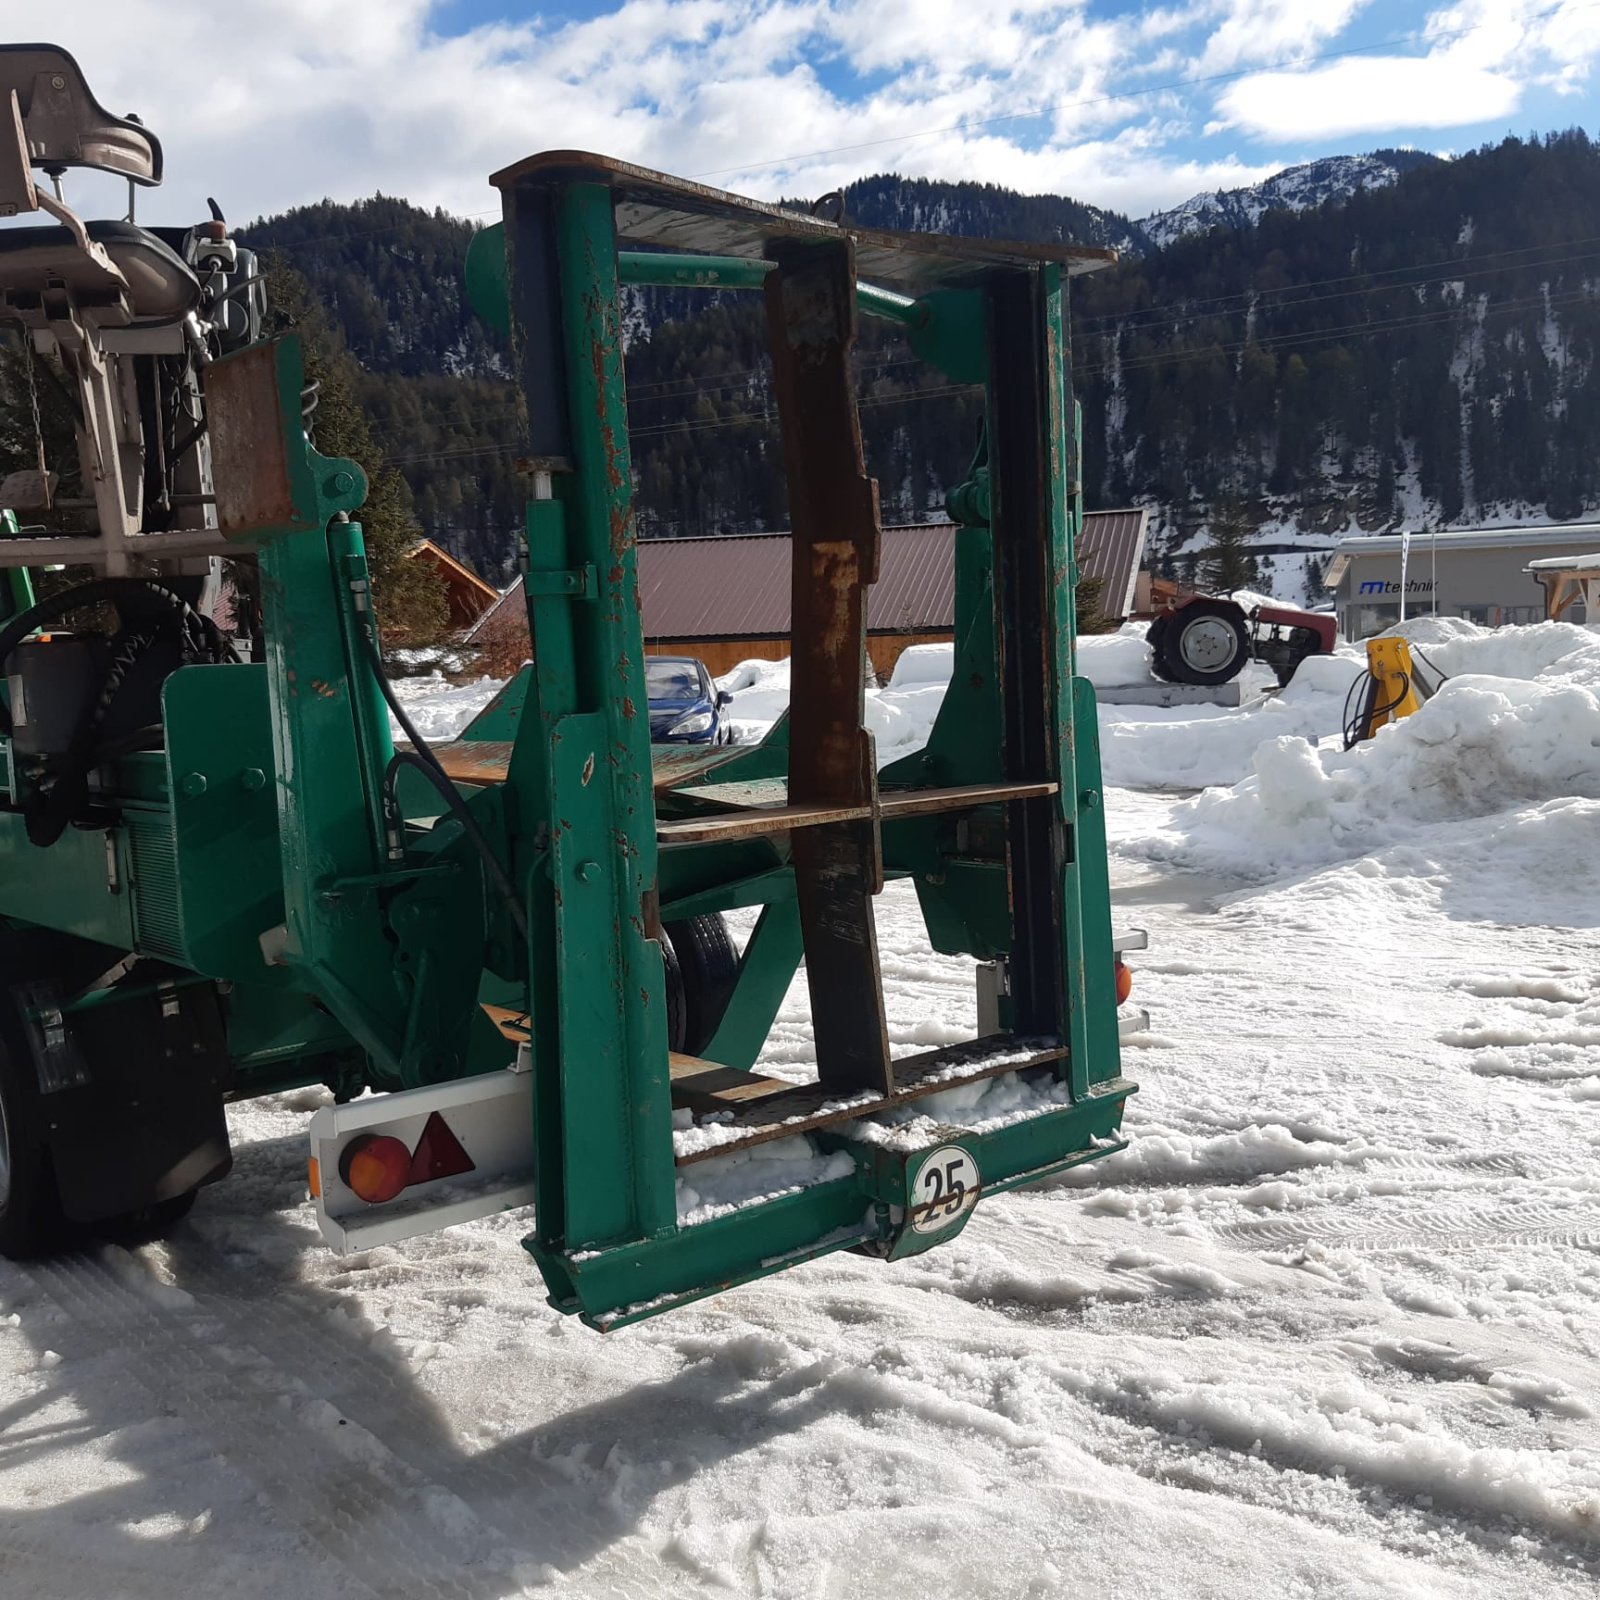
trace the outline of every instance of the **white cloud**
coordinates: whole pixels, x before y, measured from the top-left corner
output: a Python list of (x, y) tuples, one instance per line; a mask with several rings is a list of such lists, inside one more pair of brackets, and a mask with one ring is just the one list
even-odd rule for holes
[(1225, 0), (1221, 22), (1210, 35), (1196, 69), (1199, 74), (1222, 72), (1250, 63), (1271, 62), (1317, 53), (1329, 40), (1336, 38), (1350, 22), (1372, 0)]
[[(1313, 136), (1471, 123), (1515, 105), (1516, 83), (1571, 89), (1587, 68), (1600, 7), (1578, 0), (1558, 17), (1532, 21), (1538, 0), (1467, 0), (1434, 16), (1436, 59), (1422, 65), (1359, 61), (1311, 72), (1263, 70), (1221, 96), (1222, 128), (1290, 141), (1281, 152), (1252, 148), (1247, 159), (1215, 139), (1197, 156), (1191, 114), (1195, 97), (1172, 81), (1233, 62), (1276, 63), (1333, 39), (1366, 0), (1177, 0), (1108, 18), (1086, 0), (627, 0), (593, 19), (551, 22), (531, 10), (451, 36), (451, 0), (342, 0), (334, 27), (326, 0), (238, 0), (222, 19), (211, 0), (63, 0), (42, 26), (37, 0), (0, 0), (9, 37), (51, 33), (78, 56), (103, 103), (142, 114), (167, 146), (169, 186), (140, 204), (146, 220), (191, 221), (214, 193), (237, 220), (327, 196), (351, 200), (380, 190), (469, 215), (499, 210), (488, 174), (543, 147), (589, 148), (766, 196), (815, 194), (872, 170), (993, 181), (1138, 213), (1179, 202), (1198, 188), (1243, 183), (1303, 156)], [(1499, 16), (1509, 7), (1522, 34), (1515, 73), (1470, 52), (1454, 28), (1506, 55)]]
[(1502, 118), (1518, 108), (1522, 92), (1520, 84), (1510, 76), (1445, 55), (1419, 57), (1352, 57), (1309, 70), (1258, 73), (1229, 85), (1218, 95), (1218, 129), (1236, 128), (1262, 138), (1305, 139), (1380, 133), (1388, 130), (1469, 125)]

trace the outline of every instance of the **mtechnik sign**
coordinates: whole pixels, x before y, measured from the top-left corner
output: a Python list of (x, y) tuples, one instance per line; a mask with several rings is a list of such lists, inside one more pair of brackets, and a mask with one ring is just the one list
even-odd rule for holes
[(1374, 580), (1364, 581), (1359, 585), (1358, 594), (1364, 596), (1368, 595), (1431, 594), (1434, 588), (1433, 580), (1410, 579), (1404, 585), (1396, 581)]

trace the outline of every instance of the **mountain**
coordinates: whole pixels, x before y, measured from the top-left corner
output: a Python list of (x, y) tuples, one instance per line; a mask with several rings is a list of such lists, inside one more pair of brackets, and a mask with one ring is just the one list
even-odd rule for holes
[[(1348, 528), (1578, 517), (1600, 509), (1600, 299), (1593, 288), (1600, 224), (1600, 148), (1580, 130), (1491, 146), (1444, 163), (1396, 151), (1312, 165), (1263, 186), (1227, 228), (1174, 234), (1156, 249), (1145, 226), (1062, 197), (1022, 196), (992, 186), (877, 177), (849, 186), (846, 210), (862, 224), (1116, 245), (1127, 253), (1117, 267), (1073, 281), (1072, 327), (1075, 385), (1084, 410), (1084, 487), (1090, 506), (1151, 505), (1157, 550), (1177, 565), (1205, 542), (1218, 506), (1247, 522), (1257, 543), (1321, 546)], [(365, 370), (359, 392), (381, 444), (410, 483), (425, 531), (496, 579), (508, 573), (524, 489), (513, 472), (520, 412), (502, 342), (467, 310), (459, 288), (471, 224), (382, 196), (354, 207), (320, 203), (244, 230), (300, 267)], [(641, 533), (662, 536), (783, 527), (786, 515), (759, 296), (631, 290), (627, 370)], [(897, 328), (863, 318), (857, 369), (865, 451), (889, 521), (940, 516), (944, 491), (964, 474), (978, 426), (978, 399), (915, 362)], [(1388, 176), (1352, 189), (1357, 170)]]
[(1114, 248), (1123, 254), (1142, 254), (1152, 246), (1142, 227), (1123, 215), (1055, 195), (1023, 195), (992, 184), (956, 183), (881, 174), (851, 183), (843, 192), (848, 217), (863, 225), (897, 230), (935, 232), (970, 236), (981, 231), (991, 237), (1033, 241), (1057, 241)]
[(1169, 210), (1157, 212), (1132, 225), (1153, 248), (1163, 248), (1181, 238), (1220, 227), (1241, 228), (1254, 226), (1269, 209), (1279, 208), (1297, 212), (1346, 199), (1359, 191), (1393, 185), (1402, 175), (1438, 162), (1438, 157), (1412, 150), (1384, 149), (1361, 155), (1327, 157), (1288, 168), (1253, 186), (1202, 193)]

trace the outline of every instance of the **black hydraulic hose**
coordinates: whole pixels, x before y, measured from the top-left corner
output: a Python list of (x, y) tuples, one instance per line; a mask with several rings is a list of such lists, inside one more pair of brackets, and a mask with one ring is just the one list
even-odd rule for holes
[(1411, 645), (1411, 652), (1417, 657), (1435, 674), (1438, 681), (1432, 689), (1427, 692), (1431, 695), (1437, 692), (1439, 687), (1449, 680), (1448, 675), (1438, 668), (1416, 645)]
[[(1343, 749), (1348, 752), (1359, 740), (1361, 727), (1369, 721), (1369, 706), (1376, 689), (1376, 681), (1368, 671), (1353, 679), (1347, 693), (1341, 718)], [(1352, 705), (1359, 693), (1363, 698), (1360, 708), (1352, 714)]]
[(382, 696), (412, 746), (412, 750), (396, 752), (383, 777), (386, 799), (393, 793), (394, 776), (402, 765), (414, 768), (436, 789), (478, 852), (520, 935), (526, 940), (529, 934), (526, 915), (510, 876), (467, 805), (428, 744), (414, 726), (388, 678), (370, 625), (357, 628)]
[[(0, 667), (20, 643), (39, 627), (83, 606), (107, 602), (112, 604), (141, 602), (163, 622), (179, 625), (195, 655), (220, 663), (231, 659), (226, 642), (215, 622), (192, 609), (180, 595), (153, 580), (123, 577), (108, 577), (89, 581), (45, 598), (9, 620), (0, 631)], [(11, 735), (14, 724), (9, 706), (0, 702), (0, 734)]]
[[(1365, 680), (1357, 679), (1352, 686), (1352, 691), (1364, 681), (1369, 687), (1367, 703), (1354, 721), (1347, 720), (1344, 729), (1344, 747), (1347, 752), (1360, 742), (1362, 728), (1369, 728), (1378, 717), (1385, 716), (1398, 709), (1404, 702), (1411, 688), (1411, 677), (1401, 672), (1401, 687), (1394, 699), (1382, 705), (1374, 704), (1378, 690), (1378, 680), (1369, 674)], [(1347, 712), (1351, 696), (1347, 694), (1346, 706)]]
[(395, 775), (401, 767), (407, 767), (417, 771), (436, 789), (478, 852), (520, 935), (526, 940), (529, 934), (526, 915), (510, 878), (480, 826), (451, 780), (436, 763), (431, 763), (412, 751), (397, 751), (385, 775), (385, 788), (392, 793)]

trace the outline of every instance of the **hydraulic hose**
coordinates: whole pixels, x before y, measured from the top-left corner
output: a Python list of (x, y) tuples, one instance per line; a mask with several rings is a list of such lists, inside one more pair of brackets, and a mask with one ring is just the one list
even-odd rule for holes
[(371, 627), (358, 628), (370, 665), (385, 701), (411, 745), (413, 750), (396, 752), (384, 775), (386, 804), (392, 804), (395, 778), (401, 766), (414, 768), (435, 788), (476, 849), (519, 934), (526, 940), (529, 934), (526, 914), (510, 877), (473, 814), (427, 742), (416, 729), (387, 676)]

